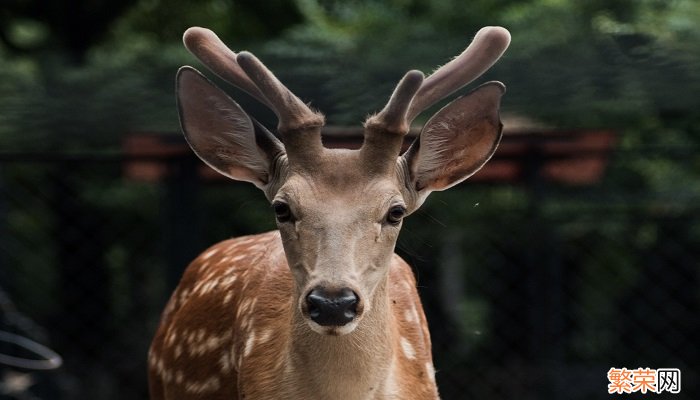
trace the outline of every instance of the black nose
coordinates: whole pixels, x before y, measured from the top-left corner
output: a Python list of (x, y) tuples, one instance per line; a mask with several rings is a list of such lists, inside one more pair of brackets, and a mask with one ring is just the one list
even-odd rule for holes
[(314, 289), (307, 295), (306, 299), (309, 315), (312, 320), (322, 326), (342, 326), (352, 321), (356, 317), (358, 299), (357, 295), (349, 288), (344, 288), (337, 291), (333, 291), (318, 287)]

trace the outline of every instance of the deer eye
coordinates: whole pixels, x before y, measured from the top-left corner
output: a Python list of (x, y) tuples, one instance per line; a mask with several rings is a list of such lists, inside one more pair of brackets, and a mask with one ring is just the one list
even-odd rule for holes
[(291, 220), (292, 216), (290, 208), (288, 204), (284, 202), (280, 201), (273, 201), (272, 205), (277, 221), (281, 223), (287, 222)]
[(399, 205), (395, 206), (392, 206), (387, 214), (386, 221), (390, 224), (394, 225), (398, 225), (401, 221), (405, 215), (406, 211), (406, 207)]

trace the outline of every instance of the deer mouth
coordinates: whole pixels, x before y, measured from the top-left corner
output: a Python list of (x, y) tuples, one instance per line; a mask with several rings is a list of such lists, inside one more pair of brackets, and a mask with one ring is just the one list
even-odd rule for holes
[(351, 322), (341, 326), (323, 326), (318, 324), (312, 320), (308, 318), (307, 323), (311, 330), (321, 335), (326, 336), (333, 336), (337, 337), (346, 335), (352, 333), (357, 327), (358, 323), (357, 318)]

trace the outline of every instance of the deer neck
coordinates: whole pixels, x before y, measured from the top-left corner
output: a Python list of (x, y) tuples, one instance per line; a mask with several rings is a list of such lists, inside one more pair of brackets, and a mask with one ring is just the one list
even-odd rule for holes
[[(394, 332), (387, 288), (386, 276), (376, 289), (371, 309), (353, 332), (342, 336), (323, 336), (311, 331), (301, 314), (295, 313), (292, 319), (292, 329), (289, 358), (286, 367), (287, 376), (294, 382), (299, 382), (291, 387), (307, 388), (314, 398), (326, 398), (363, 399), (375, 397), (375, 393), (380, 393), (392, 375), (392, 364), (393, 352), (392, 347)], [(304, 393), (294, 393), (303, 397)]]

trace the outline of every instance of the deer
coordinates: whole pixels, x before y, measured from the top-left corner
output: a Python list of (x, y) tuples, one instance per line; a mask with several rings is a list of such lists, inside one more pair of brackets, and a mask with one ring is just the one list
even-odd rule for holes
[(429, 330), (410, 265), (393, 252), (404, 218), (419, 209), (431, 192), (448, 189), (476, 173), (494, 154), (503, 133), (498, 109), (506, 87), (498, 81), (487, 82), (452, 101), (429, 118), (412, 144), (402, 154), (402, 145), (413, 120), (422, 112), (477, 79), (499, 59), (510, 43), (510, 33), (503, 27), (484, 27), (461, 54), (426, 77), (419, 70), (408, 71), (398, 83), (383, 109), (365, 119), (363, 143), (359, 149), (330, 149), (321, 142), (325, 117), (298, 98), (250, 51), (233, 52), (210, 30), (195, 26), (184, 32), (184, 46), (212, 72), (267, 106), (279, 121), (274, 135), (205, 76), (190, 66), (181, 66), (176, 75), (176, 96), (181, 128), (191, 149), (208, 166), (230, 178), (255, 184), (270, 202), (278, 230), (230, 239), (209, 247), (188, 266), (164, 310), (148, 354), (149, 391), (152, 399), (439, 399)]

